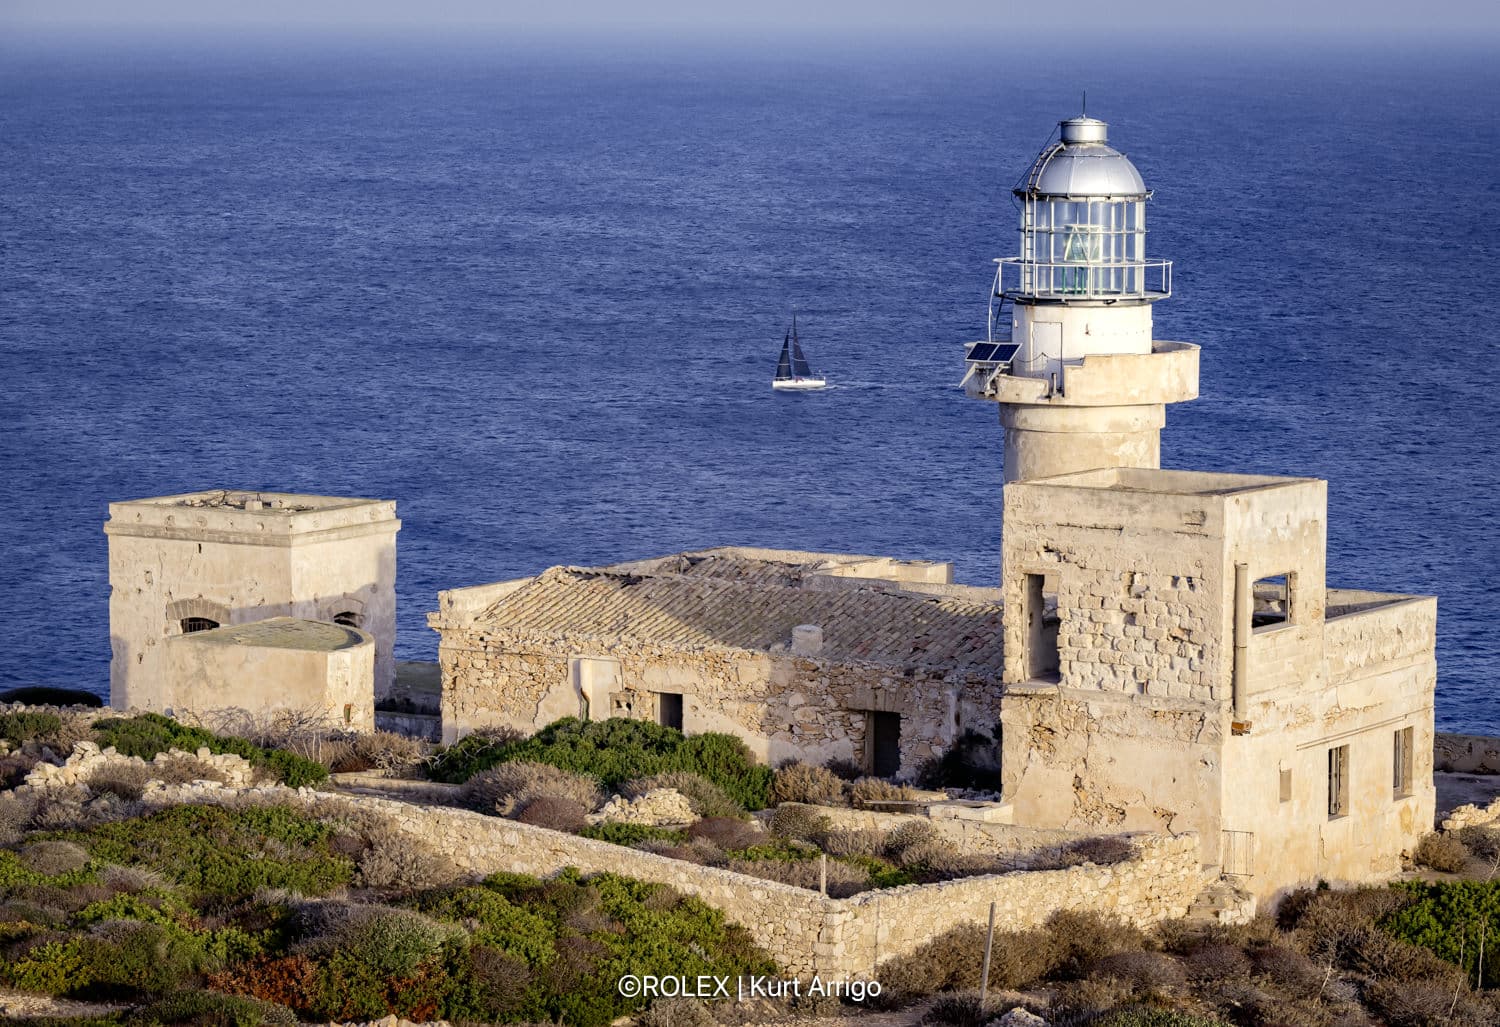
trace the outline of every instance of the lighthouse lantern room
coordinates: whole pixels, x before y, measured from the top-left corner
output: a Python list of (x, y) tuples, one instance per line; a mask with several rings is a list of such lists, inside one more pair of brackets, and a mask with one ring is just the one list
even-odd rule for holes
[(1109, 466), (1159, 466), (1159, 432), (1165, 421), (1164, 404), (1194, 398), (1197, 393), (1197, 346), (1152, 340), (1151, 307), (1171, 293), (1171, 261), (1146, 259), (1146, 204), (1152, 193), (1129, 158), (1108, 145), (1106, 122), (1079, 116), (1060, 123), (1058, 140), (1044, 148), (1014, 192), (1020, 206), (1019, 255), (997, 259), (985, 342), (968, 344), (964, 386), (970, 395), (999, 402), (1005, 433), (1005, 479), (1009, 481)]

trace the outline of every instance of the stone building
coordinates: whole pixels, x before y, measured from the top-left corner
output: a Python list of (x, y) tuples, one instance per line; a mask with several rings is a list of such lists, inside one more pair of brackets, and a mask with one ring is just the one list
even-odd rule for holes
[(1004, 593), (1003, 794), (1016, 822), (1031, 826), (1199, 833), (1204, 859), (1259, 896), (1316, 879), (1358, 881), (1392, 875), (1433, 820), (1434, 599), (1325, 587), (1327, 483), (1312, 479), (1112, 467), (1011, 484), (1005, 488)]
[[(174, 637), (281, 616), (327, 622), (358, 629), (373, 638), (373, 681), (363, 684), (378, 698), (391, 688), (394, 672), (396, 536), (400, 526), (393, 501), (262, 492), (215, 490), (110, 504), (105, 530), (110, 542), (111, 705), (117, 708), (181, 709), (185, 696), (170, 683), (182, 669), (179, 650), (166, 645)], [(324, 695), (321, 688), (306, 696), (293, 689), (282, 697), (290, 707), (321, 705)], [(244, 694), (259, 697), (260, 682)]]
[(162, 677), (155, 691), (159, 708), (230, 720), (238, 713), (255, 718), (285, 711), (346, 730), (371, 731), (375, 725), (373, 682), (375, 654), (374, 638), (362, 630), (341, 624), (284, 617), (272, 618), (177, 635), (165, 639)]
[(479, 728), (503, 725), (530, 731), (565, 716), (645, 718), (686, 730), (734, 732), (765, 759), (853, 760), (877, 775), (912, 774), (924, 760), (945, 749), (968, 725), (991, 731), (999, 717), (1000, 625), (998, 590), (953, 585), (949, 564), (775, 550), (724, 548), (598, 568), (554, 567), (533, 578), (444, 592), (428, 623), (441, 634), (443, 737), (450, 742)]

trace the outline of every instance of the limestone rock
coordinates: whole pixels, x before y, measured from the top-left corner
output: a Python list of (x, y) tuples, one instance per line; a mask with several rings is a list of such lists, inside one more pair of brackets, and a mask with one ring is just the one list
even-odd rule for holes
[(693, 822), (696, 818), (686, 797), (675, 789), (666, 788), (652, 790), (633, 800), (620, 796), (613, 798), (596, 814), (589, 818), (591, 823), (630, 823), (651, 826), (679, 825)]
[(1016, 1007), (992, 1022), (991, 1027), (1048, 1027), (1048, 1021), (1022, 1007)]

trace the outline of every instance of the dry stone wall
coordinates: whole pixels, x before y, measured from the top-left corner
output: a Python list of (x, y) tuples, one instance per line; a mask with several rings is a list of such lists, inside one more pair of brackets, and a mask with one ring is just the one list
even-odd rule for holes
[(983, 821), (798, 804), (782, 805), (801, 805), (826, 818), (832, 830), (889, 832), (913, 823), (925, 824), (962, 854), (998, 857), (998, 862), (1013, 869), (1020, 869), (1054, 860), (1072, 843), (1088, 838), (1099, 837), (1097, 832), (1034, 828), (1004, 823), (988, 823)]
[(990, 902), (998, 903), (998, 925), (1007, 930), (1041, 925), (1057, 910), (1092, 910), (1124, 919), (1143, 927), (1183, 915), (1203, 886), (1194, 837), (1141, 837), (1135, 858), (1109, 866), (1086, 865), (1058, 871), (1009, 873), (869, 892), (837, 901), (810, 891), (464, 810), (421, 806), (388, 799), (275, 788), (242, 791), (201, 783), (152, 792), (151, 802), (228, 801), (245, 794), (305, 804), (323, 815), (335, 816), (351, 807), (381, 813), (396, 827), (449, 858), (464, 871), (479, 876), (501, 871), (548, 877), (569, 866), (588, 874), (610, 872), (668, 885), (722, 911), (730, 921), (738, 923), (787, 971), (801, 976), (870, 974), (880, 961), (907, 953), (960, 923), (985, 921)]

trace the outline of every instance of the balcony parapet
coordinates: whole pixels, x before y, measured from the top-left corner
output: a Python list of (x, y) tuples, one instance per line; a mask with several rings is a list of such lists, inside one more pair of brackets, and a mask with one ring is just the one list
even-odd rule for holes
[(1008, 364), (987, 373), (970, 374), (965, 383), (969, 396), (1008, 404), (1100, 407), (1115, 406), (1160, 405), (1187, 401), (1198, 397), (1200, 347), (1189, 343), (1154, 340), (1150, 354), (1093, 354), (1065, 364), (1061, 381), (1054, 392), (1051, 380), (1011, 374)]

